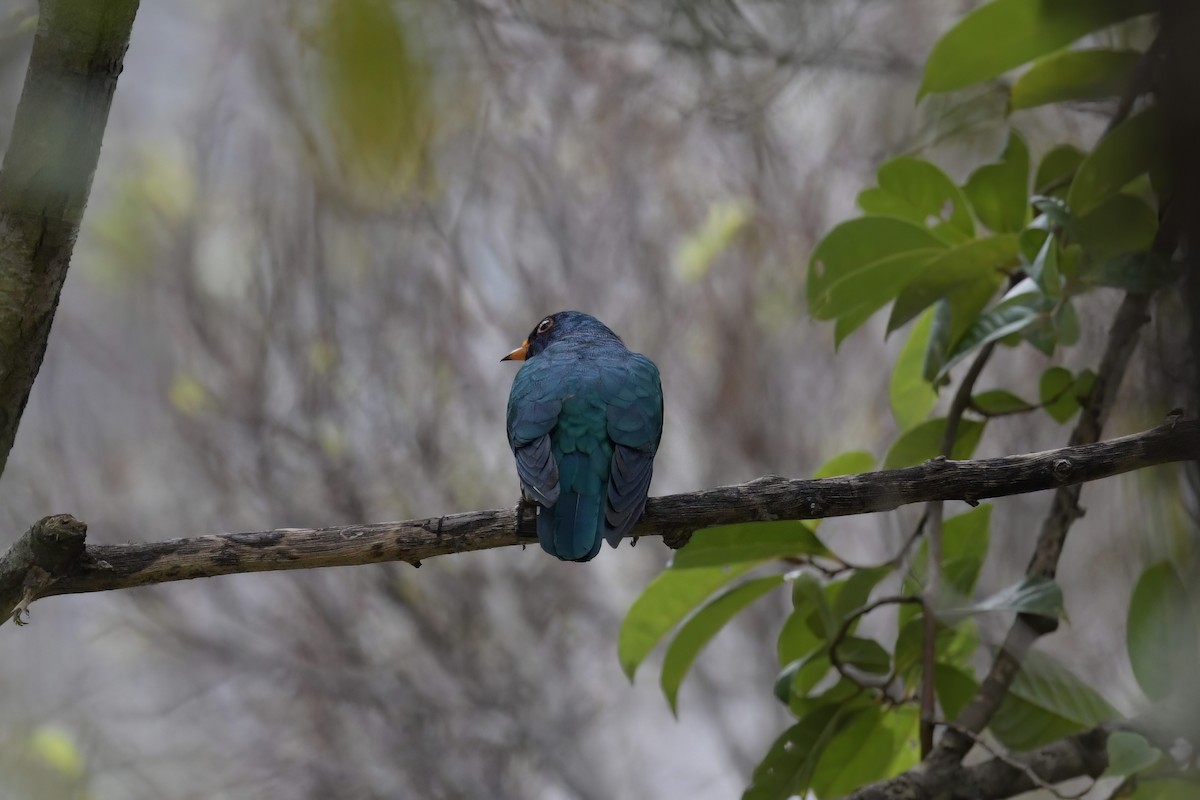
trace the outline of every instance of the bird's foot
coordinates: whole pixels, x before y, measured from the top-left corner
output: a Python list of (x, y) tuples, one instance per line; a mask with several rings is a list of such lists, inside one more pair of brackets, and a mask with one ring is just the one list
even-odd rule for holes
[(522, 495), (515, 509), (517, 518), (517, 532), (518, 538), (529, 539), (537, 539), (536, 521), (538, 504), (534, 501)]

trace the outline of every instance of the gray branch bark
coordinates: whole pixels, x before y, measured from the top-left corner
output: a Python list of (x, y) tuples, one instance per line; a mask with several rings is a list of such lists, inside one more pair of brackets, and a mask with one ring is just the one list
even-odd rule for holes
[[(314, 529), (282, 529), (260, 532), (218, 534), (150, 543), (73, 546), (72, 557), (61, 556), (64, 527), (78, 532), (81, 544), (83, 525), (64, 515), (38, 522), (0, 560), (0, 622), (23, 611), (37, 597), (122, 589), (172, 581), (237, 573), (405, 561), (419, 566), (421, 560), (440, 555), (528, 543), (528, 519), (521, 521), (519, 508), (462, 513), (420, 520)], [(1042, 452), (973, 461), (933, 460), (911, 468), (816, 480), (789, 480), (773, 475), (742, 484), (651, 499), (632, 536), (662, 536), (673, 548), (684, 545), (693, 531), (715, 525), (783, 519), (810, 519), (888, 511), (905, 504), (944, 500), (979, 500), (1075, 485), (1155, 465), (1200, 458), (1200, 422), (1171, 418), (1152, 430), (1112, 440)]]
[(42, 363), (52, 323), (97, 163), (105, 126), (138, 5), (138, 0), (42, 0), (30, 61), (7, 152), (0, 170), (0, 469), (2, 473), (34, 381)]

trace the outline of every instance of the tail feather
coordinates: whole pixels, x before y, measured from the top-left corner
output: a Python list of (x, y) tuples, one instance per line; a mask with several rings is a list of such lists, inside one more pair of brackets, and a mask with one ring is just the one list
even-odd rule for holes
[[(586, 456), (572, 453), (564, 455), (560, 461), (560, 494), (557, 501), (552, 507), (540, 509), (538, 519), (539, 542), (544, 550), (562, 560), (586, 561), (595, 557), (603, 540), (604, 505), (602, 495), (602, 485), (598, 478), (593, 480), (587, 469), (588, 460)], [(596, 483), (594, 487), (585, 484)]]

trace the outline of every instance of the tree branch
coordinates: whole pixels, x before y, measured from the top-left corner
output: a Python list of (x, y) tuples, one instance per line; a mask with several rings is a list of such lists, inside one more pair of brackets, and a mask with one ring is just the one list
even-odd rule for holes
[(9, 144), (0, 173), (0, 470), (2, 474), (24, 409), (44, 355), (54, 315), (90, 189), (111, 104), (138, 5), (137, 0), (42, 0), (30, 61)]
[[(669, 546), (681, 547), (695, 530), (716, 525), (756, 521), (821, 518), (888, 511), (905, 504), (956, 499), (970, 501), (1026, 493), (1092, 481), (1154, 465), (1200, 458), (1200, 422), (1171, 420), (1151, 430), (1099, 443), (975, 461), (935, 460), (904, 469), (817, 480), (789, 480), (773, 475), (742, 484), (650, 499), (645, 516), (630, 536), (662, 536)], [(49, 574), (32, 589), (30, 598), (130, 588), (164, 582), (237, 573), (404, 561), (419, 565), (422, 558), (527, 543), (518, 533), (518, 512), (514, 509), (499, 509), (402, 522), (213, 535), (151, 543), (89, 545), (67, 563), (45, 563), (29, 556), (40, 526), (34, 525), (0, 561), (0, 623), (29, 587), (29, 573), (38, 567)]]

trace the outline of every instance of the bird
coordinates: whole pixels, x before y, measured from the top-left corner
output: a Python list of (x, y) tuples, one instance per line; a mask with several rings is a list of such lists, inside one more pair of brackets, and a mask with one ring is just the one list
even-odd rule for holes
[(605, 539), (614, 549), (643, 515), (663, 426), (663, 395), (659, 370), (647, 356), (629, 351), (620, 337), (595, 317), (578, 311), (562, 311), (542, 318), (522, 344), (500, 360), (524, 362), (514, 377), (507, 407), (507, 438), (515, 458), (523, 496), (537, 505), (537, 531), (541, 549), (563, 561), (586, 562), (595, 557)]

